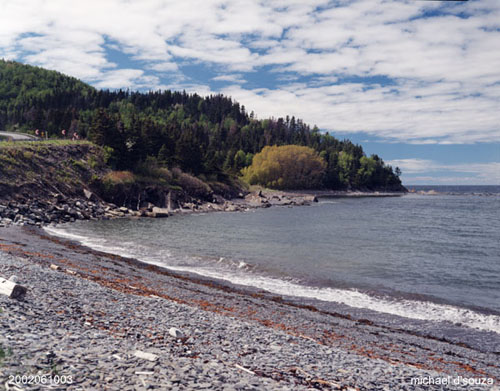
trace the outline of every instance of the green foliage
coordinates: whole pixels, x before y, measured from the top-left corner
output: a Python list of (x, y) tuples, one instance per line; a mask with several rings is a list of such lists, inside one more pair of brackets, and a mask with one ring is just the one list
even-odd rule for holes
[(234, 167), (235, 171), (239, 171), (246, 166), (247, 160), (247, 159), (246, 155), (244, 151), (240, 149), (235, 155), (234, 158)]
[(75, 168), (79, 170), (83, 171), (87, 170), (87, 166), (84, 161), (79, 160), (75, 160), (71, 159), (71, 163), (73, 166)]
[(94, 168), (98, 165), (98, 163), (97, 159), (93, 156), (91, 156), (88, 160), (88, 166), (93, 169)]
[(104, 147), (103, 145), (103, 155), (104, 161), (107, 165), (113, 157), (114, 155), (114, 149), (110, 147), (105, 145)]
[(400, 170), (396, 174), (377, 157), (366, 157), (361, 147), (346, 140), (341, 141), (327, 133), (322, 133), (315, 127), (311, 128), (301, 120), (294, 117), (258, 120), (252, 115), (248, 115), (244, 107), (230, 98), (219, 95), (201, 97), (196, 94), (189, 95), (185, 92), (161, 91), (144, 93), (124, 91), (97, 90), (75, 79), (56, 72), (8, 61), (0, 61), (0, 129), (20, 130), (32, 133), (37, 129), (48, 132), (50, 137), (62, 137), (61, 130), (65, 129), (69, 138), (75, 133), (104, 147), (104, 161), (119, 171), (135, 171), (151, 156), (156, 158), (159, 166), (171, 168), (178, 167), (183, 171), (198, 177), (202, 175), (214, 181), (222, 180), (228, 183), (230, 177), (253, 164), (254, 156), (267, 146), (300, 145), (314, 149), (326, 163), (325, 172), (320, 183), (314, 182), (315, 186), (331, 189), (363, 188), (372, 189), (401, 189)]
[(164, 184), (171, 184), (173, 181), (173, 176), (169, 169), (161, 166), (158, 160), (154, 157), (148, 156), (146, 160), (137, 164), (134, 170), (135, 173), (143, 178), (147, 178), (151, 182), (156, 182)]
[(326, 163), (318, 154), (314, 149), (305, 146), (287, 145), (285, 146), (267, 146), (259, 153), (254, 156), (252, 165), (243, 170), (243, 178), (250, 184), (259, 184), (267, 187), (281, 189), (298, 189), (317, 188), (321, 187), (326, 168)]
[[(71, 107), (84, 104), (85, 98), (95, 90), (77, 79), (65, 76), (55, 71), (48, 71), (39, 67), (24, 66), (15, 62), (0, 60), (0, 111), (0, 129), (13, 130), (38, 129), (48, 131), (50, 135), (60, 134), (61, 129), (70, 129), (72, 117)], [(49, 110), (46, 103), (56, 99), (64, 100), (66, 108), (59, 105)]]

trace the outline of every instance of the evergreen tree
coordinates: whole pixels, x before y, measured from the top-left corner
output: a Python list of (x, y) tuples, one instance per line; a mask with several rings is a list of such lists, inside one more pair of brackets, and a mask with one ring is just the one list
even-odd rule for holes
[(60, 136), (61, 129), (67, 129), (113, 150), (112, 161), (115, 166), (131, 170), (150, 156), (159, 159), (163, 165), (178, 166), (193, 173), (218, 174), (237, 174), (241, 168), (250, 166), (254, 156), (268, 146), (300, 145), (310, 147), (319, 153), (326, 165), (322, 186), (331, 189), (340, 189), (360, 187), (374, 189), (402, 189), (399, 168), (394, 171), (377, 156), (366, 157), (361, 147), (347, 140), (339, 140), (327, 133), (321, 133), (317, 127), (311, 128), (301, 120), (293, 116), (257, 120), (252, 111), (249, 116), (244, 106), (221, 94), (204, 97), (177, 91), (158, 91), (145, 93), (126, 91), (97, 90), (74, 78), (68, 77), (56, 72), (0, 59), (0, 127), (6, 130), (16, 130), (34, 133), (35, 129), (46, 131), (52, 136)]

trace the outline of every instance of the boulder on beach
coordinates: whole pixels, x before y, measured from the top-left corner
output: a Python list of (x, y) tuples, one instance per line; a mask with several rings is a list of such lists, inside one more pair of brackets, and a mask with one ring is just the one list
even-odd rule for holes
[(184, 335), (182, 331), (177, 328), (173, 327), (172, 326), (169, 330), (169, 335), (175, 338), (179, 339), (183, 338)]

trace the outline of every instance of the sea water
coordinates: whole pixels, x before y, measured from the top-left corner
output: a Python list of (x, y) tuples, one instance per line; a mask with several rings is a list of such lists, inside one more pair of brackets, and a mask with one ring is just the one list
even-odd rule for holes
[(262, 289), (270, 293), (341, 305), (346, 308), (419, 321), (447, 323), (467, 328), (500, 335), (500, 187), (410, 187), (411, 193), (400, 197), (374, 198), (324, 198), (308, 207), (277, 207), (238, 212), (175, 215), (167, 219), (125, 219), (79, 222), (46, 229), (50, 233), (76, 240), (95, 249), (132, 257), (182, 272), (189, 272), (239, 285)]

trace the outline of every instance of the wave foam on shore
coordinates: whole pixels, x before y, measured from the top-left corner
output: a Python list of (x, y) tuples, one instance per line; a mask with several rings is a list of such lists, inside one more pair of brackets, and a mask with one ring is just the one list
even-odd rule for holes
[(462, 308), (451, 305), (422, 301), (373, 296), (355, 289), (342, 289), (326, 287), (315, 287), (302, 285), (291, 281), (245, 272), (240, 266), (234, 270), (226, 268), (215, 268), (211, 266), (200, 266), (172, 264), (172, 256), (168, 250), (163, 249), (160, 254), (153, 256), (146, 256), (133, 249), (137, 247), (137, 243), (123, 243), (119, 246), (109, 244), (105, 239), (89, 237), (68, 232), (61, 228), (45, 227), (44, 230), (49, 234), (76, 241), (93, 249), (126, 257), (135, 258), (143, 262), (166, 268), (175, 271), (194, 273), (205, 277), (227, 281), (234, 284), (261, 289), (274, 294), (312, 299), (343, 304), (354, 308), (365, 309), (407, 318), (435, 322), (448, 322), (484, 331), (490, 331), (500, 334), (500, 316), (484, 314), (466, 308)]

